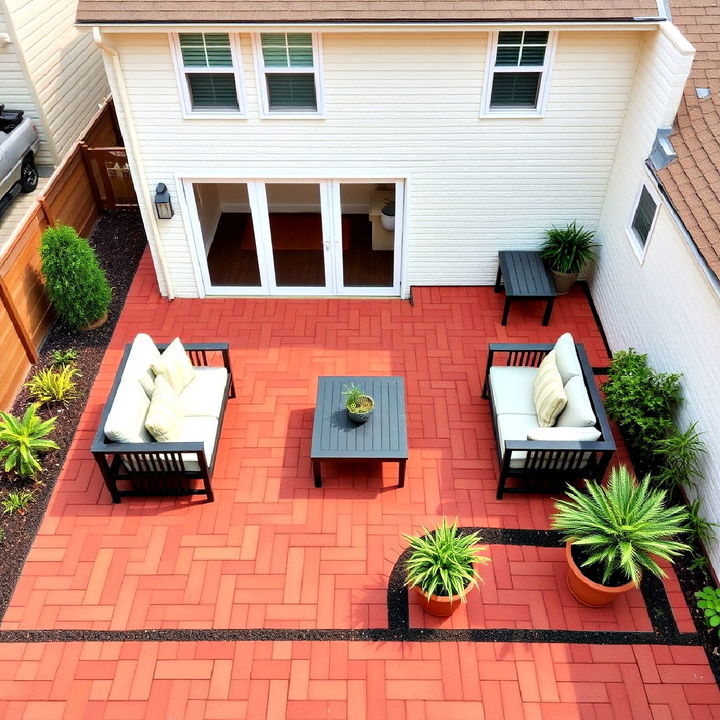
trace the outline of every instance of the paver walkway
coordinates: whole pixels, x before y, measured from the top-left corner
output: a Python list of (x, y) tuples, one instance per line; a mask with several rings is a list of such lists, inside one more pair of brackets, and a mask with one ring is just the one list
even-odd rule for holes
[[(584, 342), (594, 366), (609, 361), (589, 306), (579, 289), (557, 301), (550, 327), (541, 327), (534, 303), (518, 304), (507, 327), (500, 326), (502, 299), (489, 288), (416, 288), (414, 306), (398, 300), (162, 300), (145, 256), (97, 380), (66, 465), (2, 625), (0, 652), (0, 718), (15, 718), (439, 718), (621, 718), (646, 719), (720, 718), (720, 695), (701, 647), (657, 644), (597, 644), (596, 631), (632, 631), (652, 640), (653, 622), (638, 590), (606, 610), (579, 607), (567, 590), (562, 549), (497, 543), (487, 546), (494, 562), (484, 570), (485, 583), (460, 613), (445, 621), (427, 617), (410, 596), (410, 629), (429, 628), (434, 640), (421, 643), (417, 634), (394, 641), (388, 634), (388, 579), (405, 544), (400, 537), (447, 516), (468, 527), (547, 529), (553, 501), (539, 496), (513, 496), (495, 501), (496, 463), (488, 405), (479, 397), (488, 341), (552, 341), (565, 329)], [(228, 340), (239, 398), (229, 403), (219, 449), (214, 504), (184, 499), (128, 499), (113, 507), (88, 449), (124, 345), (142, 330), (158, 340)], [(313, 487), (309, 452), (318, 375), (402, 374), (406, 378), (410, 454), (405, 488), (398, 490), (395, 465), (325, 465), (322, 490)], [(666, 585), (678, 637), (692, 643), (693, 625), (672, 571)], [(469, 642), (468, 630), (515, 629), (524, 642)], [(552, 635), (565, 630), (587, 631), (585, 635)]]

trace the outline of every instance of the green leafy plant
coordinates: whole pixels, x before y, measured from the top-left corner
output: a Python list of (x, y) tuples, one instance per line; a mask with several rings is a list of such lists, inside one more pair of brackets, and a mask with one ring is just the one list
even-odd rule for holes
[(464, 591), (469, 585), (477, 585), (480, 578), (474, 564), (486, 564), (490, 562), (489, 558), (480, 554), (486, 547), (476, 547), (480, 540), (479, 533), (458, 534), (457, 520), (449, 525), (444, 517), (441, 524), (432, 532), (423, 527), (423, 536), (403, 536), (410, 544), (411, 551), (406, 564), (406, 584), (410, 587), (419, 586), (428, 599), (433, 595), (458, 596), (465, 602)]
[(605, 394), (605, 406), (609, 415), (619, 424), (628, 445), (637, 471), (641, 474), (652, 472), (659, 463), (655, 453), (660, 441), (668, 437), (675, 429), (672, 413), (681, 399), (680, 380), (681, 375), (657, 372), (648, 365), (646, 355), (638, 353), (631, 348), (614, 354), (608, 373), (608, 381), (601, 387)]
[(59, 370), (49, 368), (39, 371), (26, 385), (34, 399), (41, 403), (50, 402), (60, 402), (64, 403), (77, 397), (76, 390), (76, 384), (73, 378), (80, 373), (75, 367), (68, 365)]
[(33, 492), (24, 490), (18, 491), (10, 491), (0, 502), (3, 514), (14, 514), (12, 513), (24, 514), (31, 502), (35, 502), (35, 498)]
[(362, 413), (368, 412), (372, 409), (374, 404), (371, 398), (359, 387), (353, 383), (348, 384), (350, 385), (345, 385), (342, 393), (345, 397), (346, 402), (346, 406), (351, 412)]
[(702, 591), (696, 592), (695, 596), (698, 600), (698, 607), (703, 610), (705, 624), (710, 628), (717, 629), (720, 633), (720, 589), (707, 586)]
[(111, 301), (111, 289), (94, 252), (86, 240), (80, 237), (74, 229), (68, 226), (58, 224), (47, 229), (42, 233), (40, 250), (42, 265), (42, 272), (46, 280), (46, 289), (52, 304), (58, 315), (71, 330), (77, 330), (98, 320), (107, 312)]
[(716, 528), (720, 527), (717, 523), (708, 521), (701, 513), (701, 500), (698, 498), (688, 505), (687, 513), (688, 511), (687, 525), (689, 534), (688, 538), (691, 543), (699, 546), (700, 544), (705, 545), (713, 544), (717, 539)]
[(690, 549), (687, 544), (673, 539), (676, 535), (686, 532), (687, 511), (681, 506), (666, 507), (666, 492), (662, 489), (651, 489), (649, 476), (639, 483), (624, 465), (612, 471), (606, 487), (592, 481), (586, 481), (586, 493), (568, 485), (568, 500), (556, 500), (555, 505), (557, 512), (552, 518), (552, 526), (561, 531), (565, 540), (583, 549), (587, 557), (582, 567), (598, 563), (603, 570), (603, 583), (614, 573), (619, 570), (638, 585), (643, 568), (662, 578), (666, 575), (654, 558), (671, 561), (678, 554)]
[(578, 227), (576, 221), (573, 222), (562, 228), (553, 227), (546, 231), (546, 240), (541, 249), (541, 256), (549, 265), (551, 269), (561, 273), (576, 274), (581, 272), (588, 261), (594, 258), (596, 245), (593, 241), (595, 235), (593, 231), (585, 230), (583, 226)]
[(34, 403), (28, 407), (23, 417), (19, 418), (4, 412), (0, 412), (0, 442), (3, 446), (0, 450), (0, 461), (4, 462), (4, 471), (9, 472), (14, 471), (22, 477), (33, 477), (42, 467), (38, 458), (38, 452), (59, 448), (56, 443), (45, 438), (53, 429), (57, 418), (53, 417), (44, 421), (37, 414), (38, 403)]
[(659, 482), (667, 487), (677, 486), (681, 487), (694, 486), (696, 479), (702, 478), (702, 471), (700, 465), (700, 457), (707, 453), (705, 444), (696, 428), (697, 423), (692, 423), (684, 433), (676, 430), (666, 438), (658, 441), (654, 451), (658, 459), (659, 469), (656, 477)]
[(78, 354), (77, 350), (73, 348), (71, 348), (64, 350), (53, 350), (51, 354), (51, 359), (50, 364), (54, 367), (63, 367), (72, 364), (77, 360)]

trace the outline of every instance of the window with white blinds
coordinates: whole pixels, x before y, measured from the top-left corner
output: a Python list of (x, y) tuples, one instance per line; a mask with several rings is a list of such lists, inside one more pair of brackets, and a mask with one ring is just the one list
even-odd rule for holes
[(489, 59), (490, 67), (483, 105), (484, 112), (489, 114), (496, 113), (538, 114), (542, 109), (546, 81), (549, 67), (553, 37), (549, 31), (501, 31), (493, 36)]
[(242, 95), (239, 65), (231, 36), (226, 33), (178, 33), (177, 38), (178, 56), (184, 82), (183, 93), (187, 111), (191, 113), (207, 114), (243, 112), (241, 100)]
[(657, 203), (646, 187), (643, 185), (631, 223), (631, 228), (641, 248), (644, 248), (653, 225), (657, 208)]
[(261, 33), (259, 39), (259, 64), (263, 82), (262, 93), (266, 114), (316, 114), (320, 113), (318, 83), (318, 59), (317, 38), (310, 33)]

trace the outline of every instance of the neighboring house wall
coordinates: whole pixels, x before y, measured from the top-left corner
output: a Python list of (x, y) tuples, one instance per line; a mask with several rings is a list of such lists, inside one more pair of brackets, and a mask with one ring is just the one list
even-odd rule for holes
[[(105, 34), (105, 41), (117, 47), (130, 104), (144, 173), (139, 191), (148, 203), (157, 182), (167, 183), (177, 215), (171, 220), (158, 223), (176, 295), (196, 296), (199, 291), (194, 258), (178, 194), (177, 177), (280, 178), (294, 177), (391, 179), (408, 178), (406, 235), (408, 284), (492, 284), (500, 248), (531, 248), (542, 242), (545, 227), (575, 219), (591, 227), (598, 222), (632, 82), (643, 32), (563, 30), (559, 35), (545, 118), (479, 118), (489, 34), (485, 32), (326, 33), (322, 37), (326, 118), (289, 120), (259, 118), (257, 89), (250, 35), (240, 36), (248, 110), (246, 119), (183, 119), (178, 86), (167, 34)], [(118, 107), (121, 123), (125, 123), (125, 109)]]
[[(705, 479), (700, 487), (704, 510), (709, 520), (720, 521), (720, 395), (720, 377), (715, 371), (720, 330), (720, 299), (717, 288), (708, 278), (689, 240), (663, 201), (641, 261), (626, 230), (630, 223), (642, 182), (653, 188), (654, 180), (643, 164), (651, 149), (657, 128), (671, 126), (693, 54), (692, 47), (668, 28), (668, 34), (661, 34), (645, 47), (639, 66), (605, 205), (598, 228), (598, 235), (602, 245), (591, 286), (593, 296), (612, 350), (631, 347), (648, 354), (651, 365), (661, 371), (682, 373), (683, 403), (677, 417), (682, 430), (696, 420), (709, 451), (703, 462)], [(720, 548), (711, 548), (711, 559), (716, 570), (720, 570)]]
[[(45, 141), (41, 146), (39, 157), (41, 163), (58, 164), (70, 149), (88, 123), (97, 112), (99, 104), (108, 96), (109, 90), (100, 51), (94, 44), (89, 33), (79, 31), (74, 25), (75, 3), (63, 0), (0, 0), (0, 6), (4, 6), (7, 18), (12, 21), (13, 46), (24, 66), (39, 112), (31, 115), (37, 119)], [(5, 87), (5, 74), (0, 76), (0, 86)], [(0, 58), (6, 52), (7, 47), (0, 49)], [(10, 105), (3, 96), (0, 101)]]
[(40, 120), (40, 114), (25, 67), (18, 47), (14, 30), (8, 15), (4, 12), (2, 0), (0, 0), (0, 33), (7, 33), (11, 40), (0, 48), (0, 100), (7, 108), (24, 110), (26, 115), (36, 121), (42, 142), (39, 154), (39, 161), (43, 163), (51, 163), (52, 159), (44, 129)]

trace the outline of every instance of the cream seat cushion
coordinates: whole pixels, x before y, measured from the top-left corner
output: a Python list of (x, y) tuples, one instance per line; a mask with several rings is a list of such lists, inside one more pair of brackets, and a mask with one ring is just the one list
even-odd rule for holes
[(543, 360), (538, 368), (537, 374), (534, 381), (534, 391), (533, 396), (538, 423), (540, 427), (552, 426), (567, 403), (567, 396), (564, 390), (562, 379), (557, 367), (555, 352), (551, 351)]
[(228, 375), (227, 369), (223, 367), (196, 367), (194, 378), (179, 395), (180, 402), (185, 416), (202, 416), (219, 418), (222, 405), (226, 392), (226, 383)]
[[(504, 454), (505, 442), (509, 440), (525, 441), (529, 432), (538, 428), (538, 423), (535, 414), (508, 414), (497, 415), (497, 420), (498, 438)], [(519, 451), (515, 451), (512, 455), (510, 467), (515, 468), (523, 468), (527, 452)]]
[(164, 376), (176, 394), (180, 394), (194, 378), (196, 373), (179, 338), (175, 338), (162, 353), (160, 357), (153, 362), (151, 367), (156, 376)]
[(150, 401), (144, 389), (137, 379), (126, 379), (124, 376), (118, 388), (104, 427), (104, 434), (109, 441), (125, 443), (142, 443), (151, 442), (152, 438), (145, 428), (145, 420), (150, 405)]
[(556, 426), (561, 427), (581, 428), (594, 426), (596, 422), (596, 417), (593, 411), (589, 396), (584, 380), (582, 376), (577, 376), (572, 378), (565, 384), (564, 389), (567, 396), (567, 403), (564, 409), (557, 419)]
[(177, 441), (180, 436), (180, 428), (184, 415), (180, 400), (164, 376), (159, 374), (156, 379), (152, 397), (145, 421), (145, 426), (149, 433), (159, 442), (168, 442)]
[(554, 351), (556, 356), (557, 368), (561, 377), (564, 386), (572, 377), (581, 376), (582, 372), (577, 353), (573, 336), (569, 333), (565, 333), (555, 342)]
[(593, 427), (540, 427), (530, 430), (527, 434), (527, 440), (539, 441), (562, 442), (569, 442), (596, 441), (600, 438), (601, 434), (599, 430)]
[(152, 394), (156, 374), (150, 369), (152, 364), (160, 359), (161, 355), (154, 342), (148, 334), (140, 333), (135, 337), (123, 371), (123, 380), (138, 380), (145, 391), (148, 399)]
[(493, 366), (490, 370), (490, 388), (494, 407), (496, 414), (526, 414), (535, 415), (536, 411), (533, 396), (534, 381), (538, 371), (536, 367), (510, 366)]

